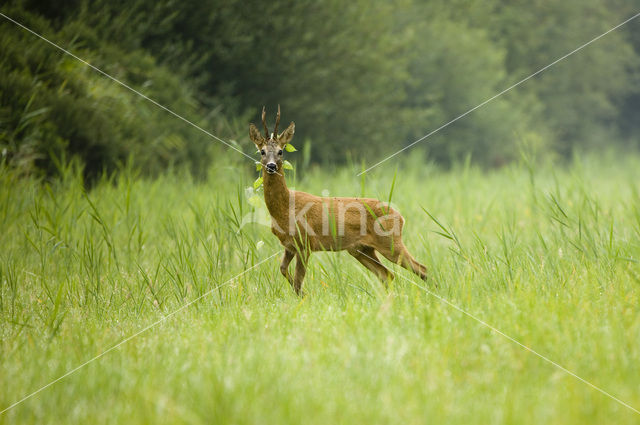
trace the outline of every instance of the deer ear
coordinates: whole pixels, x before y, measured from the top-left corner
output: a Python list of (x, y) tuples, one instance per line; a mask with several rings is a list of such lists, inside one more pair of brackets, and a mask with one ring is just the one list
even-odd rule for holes
[(278, 142), (281, 147), (283, 147), (288, 143), (290, 142), (293, 137), (295, 130), (295, 126), (294, 122), (291, 122), (287, 129), (281, 133), (278, 137)]
[(253, 123), (250, 124), (249, 134), (251, 139), (258, 148), (260, 148), (264, 143), (265, 145), (265, 140), (263, 136), (261, 135), (259, 131)]

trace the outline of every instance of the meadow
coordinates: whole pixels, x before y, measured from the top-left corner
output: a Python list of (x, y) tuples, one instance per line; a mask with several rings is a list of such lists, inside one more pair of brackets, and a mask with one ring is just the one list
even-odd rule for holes
[(637, 424), (639, 414), (483, 325), (476, 317), (638, 410), (640, 403), (640, 156), (580, 155), (567, 165), (523, 160), (497, 170), (484, 171), (466, 163), (445, 171), (412, 155), (399, 166), (397, 162), (372, 171), (364, 178), (355, 177), (358, 167), (318, 168), (289, 173), (288, 186), (318, 194), (390, 198), (406, 219), (404, 240), (411, 253), (429, 268), (432, 280), (424, 283), (406, 270), (390, 265), (397, 277), (388, 289), (346, 253), (313, 254), (304, 284), (306, 297), (298, 298), (278, 270), (281, 248), (264, 222), (264, 205), (249, 189), (255, 177), (250, 161), (214, 167), (203, 182), (175, 169), (153, 179), (126, 168), (85, 189), (76, 164), (61, 165), (61, 178), (49, 181), (17, 175), (7, 167), (0, 167), (0, 411), (123, 341), (120, 345), (1, 414), (0, 424), (150, 423), (315, 424), (347, 423), (460, 424)]

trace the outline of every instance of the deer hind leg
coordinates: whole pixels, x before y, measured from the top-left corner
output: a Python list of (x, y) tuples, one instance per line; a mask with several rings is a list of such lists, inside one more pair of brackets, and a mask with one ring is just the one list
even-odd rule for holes
[(293, 288), (294, 284), (294, 281), (288, 269), (290, 263), (295, 256), (295, 252), (285, 249), (284, 255), (280, 267), (281, 272), (291, 285)]
[(386, 286), (388, 281), (394, 279), (393, 273), (386, 268), (378, 259), (373, 248), (368, 246), (364, 247), (360, 247), (353, 250), (349, 250), (349, 253), (364, 266), (375, 274)]
[(402, 242), (400, 238), (393, 240), (393, 243), (389, 242), (376, 247), (376, 250), (381, 253), (384, 257), (393, 262), (396, 263), (420, 276), (420, 278), (426, 281), (428, 278), (426, 266), (423, 265), (414, 259)]

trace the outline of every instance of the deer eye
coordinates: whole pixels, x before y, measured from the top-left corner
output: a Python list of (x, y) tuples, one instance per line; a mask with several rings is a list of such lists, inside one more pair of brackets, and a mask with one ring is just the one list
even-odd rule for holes
[(266, 153), (264, 149), (263, 148), (260, 152), (262, 156), (263, 154), (263, 157)]
[(278, 155), (282, 155), (283, 153), (283, 151), (281, 150), (279, 150)]

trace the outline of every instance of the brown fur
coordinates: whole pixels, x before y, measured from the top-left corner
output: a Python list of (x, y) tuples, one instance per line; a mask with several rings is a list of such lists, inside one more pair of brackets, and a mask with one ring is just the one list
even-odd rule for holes
[[(399, 213), (378, 200), (369, 198), (320, 197), (303, 192), (288, 190), (285, 180), (282, 165), (282, 149), (293, 137), (295, 126), (293, 122), (282, 134), (269, 136), (265, 121), (263, 108), (263, 122), (268, 139), (263, 137), (254, 125), (250, 124), (250, 137), (262, 154), (264, 198), (272, 220), (272, 230), (286, 250), (279, 269), (299, 295), (300, 294), (309, 256), (313, 251), (331, 251), (346, 250), (363, 265), (374, 273), (385, 283), (394, 276), (377, 258), (376, 251), (388, 259), (416, 273), (423, 279), (427, 278), (427, 268), (415, 260), (403, 244), (401, 236), (404, 219)], [(295, 255), (296, 263), (294, 278), (289, 274), (288, 267)], [(267, 172), (267, 164), (274, 162), (278, 166), (274, 173)]]

